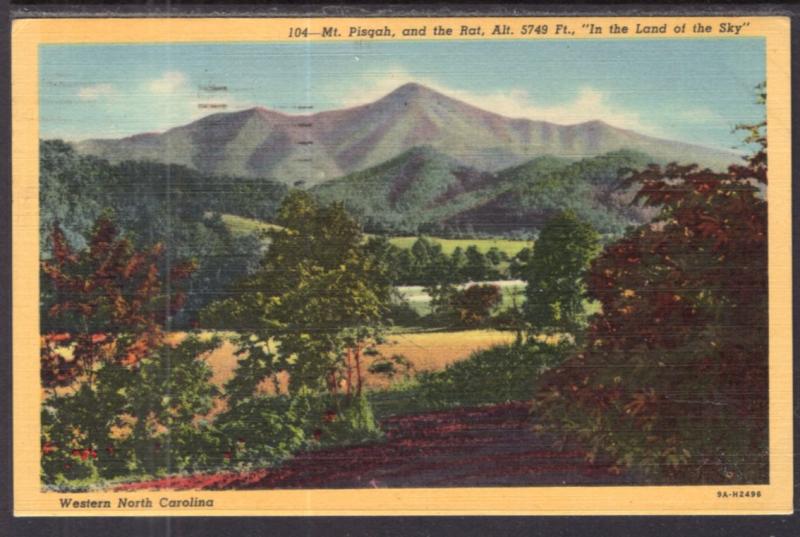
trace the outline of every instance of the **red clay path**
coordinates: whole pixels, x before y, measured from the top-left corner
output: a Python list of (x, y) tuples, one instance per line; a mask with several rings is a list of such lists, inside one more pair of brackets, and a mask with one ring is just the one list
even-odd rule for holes
[(630, 478), (611, 474), (607, 465), (587, 463), (581, 451), (570, 448), (563, 450), (554, 450), (552, 439), (533, 431), (527, 403), (520, 402), (487, 407), (467, 408), (388, 418), (382, 424), (386, 437), (384, 441), (357, 446), (334, 448), (301, 453), (278, 468), (241, 473), (200, 474), (187, 477), (176, 477), (122, 485), (116, 490), (159, 489), (255, 489), (402, 487), (443, 487), (602, 484), (621, 484)]

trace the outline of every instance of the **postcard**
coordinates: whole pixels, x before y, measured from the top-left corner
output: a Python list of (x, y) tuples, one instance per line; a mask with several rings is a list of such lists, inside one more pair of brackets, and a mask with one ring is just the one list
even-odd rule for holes
[(777, 17), (534, 17), (444, 18), (21, 18), (12, 26), (13, 174), (13, 481), (16, 516), (777, 514), (792, 511), (791, 111), (789, 18)]

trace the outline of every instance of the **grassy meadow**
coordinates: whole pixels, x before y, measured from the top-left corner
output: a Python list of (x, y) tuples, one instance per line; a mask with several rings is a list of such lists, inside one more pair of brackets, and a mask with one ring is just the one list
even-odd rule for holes
[[(455, 249), (459, 247), (464, 251), (470, 246), (476, 246), (479, 251), (484, 254), (494, 247), (495, 247), (510, 257), (514, 256), (521, 250), (526, 247), (532, 247), (532, 241), (508, 239), (450, 239), (431, 237), (431, 241), (440, 245), (444, 254), (451, 255)], [(390, 243), (402, 249), (409, 249), (418, 238), (414, 236), (402, 236), (389, 238)]]
[(230, 214), (222, 214), (221, 219), (231, 232), (236, 235), (242, 235), (257, 232), (261, 232), (281, 227), (260, 220), (248, 218)]
[[(510, 343), (515, 338), (512, 332), (483, 329), (475, 330), (392, 333), (386, 337), (386, 342), (378, 347), (378, 351), (385, 356), (398, 354), (404, 356), (411, 364), (409, 375), (425, 371), (430, 372), (442, 370), (448, 365), (469, 357), (472, 353), (498, 345)], [(232, 378), (237, 364), (237, 347), (232, 340), (233, 332), (208, 332), (203, 332), (202, 337), (207, 338), (217, 334), (222, 340), (221, 345), (204, 357), (214, 372), (211, 382), (221, 387)], [(393, 382), (386, 376), (365, 371), (365, 387), (372, 389), (383, 389), (389, 387)], [(186, 332), (176, 332), (171, 335), (171, 342), (177, 344), (186, 337)], [(263, 393), (275, 393), (273, 383), (265, 382), (259, 387)], [(287, 377), (279, 377), (281, 390), (285, 392)], [(393, 380), (398, 381), (404, 379), (403, 375), (399, 375)]]
[[(481, 239), (451, 239), (431, 237), (431, 241), (440, 245), (444, 254), (451, 255), (455, 249), (459, 247), (464, 250), (471, 246), (476, 246), (479, 251), (484, 254), (492, 248), (496, 248), (503, 252), (510, 257), (515, 256), (522, 249), (533, 245), (532, 241), (509, 239), (495, 239), (491, 238)], [(222, 214), (221, 218), (232, 233), (240, 235), (264, 231), (271, 229), (279, 228), (279, 226), (255, 219), (228, 214)], [(414, 236), (398, 236), (388, 238), (391, 244), (402, 249), (410, 249), (418, 237)]]

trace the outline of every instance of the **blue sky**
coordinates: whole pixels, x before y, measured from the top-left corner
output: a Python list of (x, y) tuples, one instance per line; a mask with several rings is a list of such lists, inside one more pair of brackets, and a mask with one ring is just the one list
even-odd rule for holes
[(43, 45), (40, 50), (41, 137), (75, 140), (93, 137), (116, 137), (143, 132), (162, 131), (212, 113), (207, 105), (225, 105), (229, 111), (259, 105), (289, 113), (307, 113), (369, 102), (412, 80), (476, 105), (510, 117), (524, 117), (569, 124), (596, 119), (644, 133), (727, 149), (737, 145), (741, 136), (730, 132), (734, 124), (762, 119), (763, 110), (754, 103), (754, 86), (765, 79), (764, 42), (760, 37), (731, 39), (507, 41), (459, 42), (359, 42), (263, 44)]

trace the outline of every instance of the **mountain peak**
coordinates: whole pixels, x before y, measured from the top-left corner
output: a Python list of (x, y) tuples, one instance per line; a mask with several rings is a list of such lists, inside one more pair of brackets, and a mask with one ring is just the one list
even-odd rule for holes
[(484, 109), (416, 82), (400, 85), (376, 101), (349, 108), (304, 114), (287, 113), (258, 106), (231, 112), (218, 112), (160, 134), (80, 143), (81, 151), (114, 161), (137, 159), (173, 163), (194, 167), (205, 173), (275, 178), (289, 184), (301, 179), (310, 185), (382, 164), (417, 146), (429, 146), (411, 153), (413, 160), (434, 160), (441, 163), (447, 155), (457, 162), (481, 171), (492, 172), (544, 155), (575, 159), (625, 149), (639, 150), (660, 161), (695, 162), (722, 169), (739, 158), (732, 154), (645, 136), (611, 126), (598, 120), (570, 125), (559, 125), (522, 118), (513, 119)]
[(274, 110), (261, 106), (254, 106), (254, 107), (244, 110), (244, 114), (252, 116), (258, 116), (264, 118), (273, 118), (279, 116), (283, 116), (286, 115), (276, 110)]
[(574, 125), (580, 127), (593, 128), (600, 128), (613, 127), (605, 121), (597, 119), (581, 122)]
[(409, 99), (430, 96), (436, 96), (441, 94), (424, 85), (414, 82), (408, 82), (398, 87), (387, 95), (386, 98), (396, 98)]

